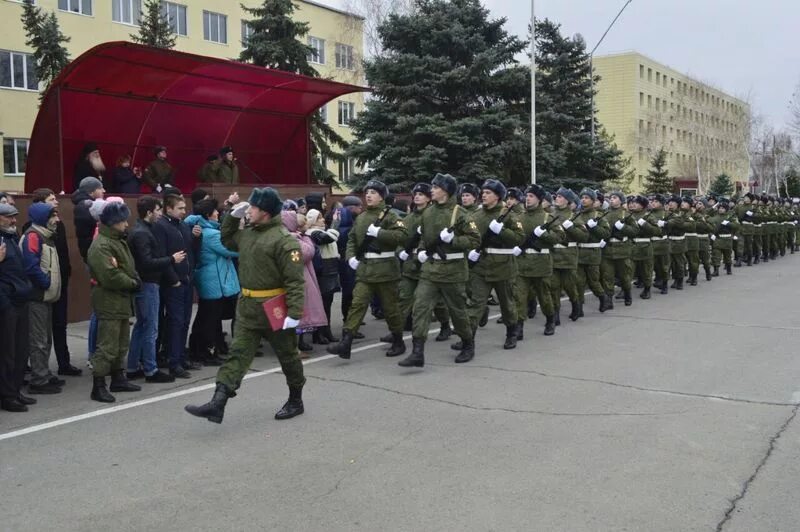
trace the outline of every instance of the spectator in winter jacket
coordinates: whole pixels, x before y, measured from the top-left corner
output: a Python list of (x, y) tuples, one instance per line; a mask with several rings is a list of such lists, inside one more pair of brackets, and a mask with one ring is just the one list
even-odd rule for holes
[(106, 169), (99, 151), (97, 144), (93, 142), (88, 142), (84, 147), (74, 168), (73, 175), (73, 191), (77, 191), (80, 187), (80, 184), (84, 178), (91, 176), (102, 182), (104, 173)]
[(194, 209), (197, 214), (190, 215), (183, 222), (191, 227), (199, 224), (202, 231), (202, 240), (193, 279), (199, 298), (197, 311), (190, 340), (190, 354), (196, 359), (207, 365), (221, 366), (222, 360), (210, 349), (217, 344), (218, 334), (222, 327), (223, 313), (226, 309), (235, 308), (235, 301), (240, 291), (239, 279), (233, 261), (239, 255), (222, 245), (219, 220), (218, 202), (212, 199), (199, 201)]
[(59, 219), (57, 210), (50, 203), (33, 203), (29, 209), (29, 216), (32, 223), (23, 236), (20, 245), (26, 273), (33, 287), (29, 309), (29, 343), (31, 374), (29, 392), (33, 394), (53, 394), (61, 392), (61, 386), (66, 382), (52, 375), (49, 368), (50, 353), (52, 349), (52, 305), (61, 295), (61, 276), (59, 262), (54, 240), (56, 227)]
[(74, 219), (75, 231), (78, 242), (78, 246), (81, 257), (86, 261), (88, 249), (92, 242), (97, 224), (96, 220), (91, 215), (89, 208), (94, 200), (104, 198), (105, 190), (101, 181), (94, 177), (86, 177), (81, 180), (78, 188), (72, 195), (72, 199), (74, 206)]
[(0, 336), (4, 345), (0, 352), (0, 409), (16, 412), (27, 412), (27, 405), (35, 404), (36, 400), (22, 395), (21, 390), (29, 352), (29, 300), (32, 289), (32, 285), (26, 273), (21, 251), (19, 245), (16, 223), (18, 212), (15, 206), (0, 199)]
[(145, 378), (147, 382), (161, 383), (174, 382), (175, 378), (158, 370), (156, 362), (156, 343), (158, 332), (160, 301), (160, 287), (165, 276), (171, 276), (171, 285), (179, 281), (172, 266), (186, 260), (186, 253), (181, 251), (168, 255), (153, 233), (153, 225), (162, 217), (162, 202), (157, 198), (150, 196), (143, 196), (136, 202), (139, 219), (127, 238), (129, 248), (134, 259), (136, 271), (142, 281), (142, 289), (133, 296), (136, 320), (132, 333), (127, 363), (127, 375), (129, 379)]
[(167, 195), (164, 200), (164, 215), (152, 227), (154, 235), (169, 256), (181, 251), (186, 253), (188, 259), (171, 265), (173, 272), (165, 275), (162, 279), (160, 296), (166, 311), (165, 331), (161, 331), (165, 340), (171, 375), (177, 378), (191, 378), (187, 369), (199, 369), (203, 366), (191, 362), (185, 355), (186, 342), (192, 310), (193, 298), (192, 276), (196, 262), (195, 258), (201, 243), (202, 230), (198, 225), (191, 227), (181, 223), (186, 216), (186, 203), (182, 196)]
[(139, 168), (131, 168), (131, 161), (132, 159), (130, 155), (124, 155), (118, 158), (116, 167), (114, 169), (109, 187), (110, 192), (121, 194), (140, 194), (140, 179), (143, 177)]
[[(308, 211), (313, 209), (325, 214), (327, 210), (327, 205), (326, 200), (325, 193), (321, 192), (313, 192), (306, 195), (305, 200)], [(307, 211), (306, 215), (309, 213)]]
[[(362, 212), (363, 208), (360, 198), (353, 196), (348, 196), (343, 199), (342, 204), (343, 205), (340, 216), (338, 247), (340, 256), (339, 266), (341, 290), (342, 290), (341, 301), (341, 310), (343, 318), (347, 317), (352, 301), (355, 282), (355, 271), (347, 265), (346, 256), (346, 249), (349, 233), (353, 226), (356, 217)], [(353, 338), (363, 337), (363, 333), (358, 332)]]
[(333, 213), (332, 218), (331, 228), (326, 230), (324, 218), (319, 210), (311, 209), (307, 215), (307, 224), (306, 235), (313, 241), (319, 252), (318, 257), (314, 262), (314, 267), (322, 299), (324, 309), (327, 319), (327, 325), (315, 331), (314, 336), (314, 342), (323, 345), (340, 340), (333, 337), (330, 327), (331, 307), (335, 293), (341, 290), (339, 278), (339, 253), (338, 248), (339, 228), (341, 213), (337, 211)]
[(140, 391), (140, 387), (128, 382), (123, 371), (124, 358), (128, 351), (130, 331), (129, 319), (133, 314), (133, 295), (140, 290), (142, 283), (135, 269), (135, 264), (126, 241), (126, 233), (130, 211), (124, 203), (108, 202), (100, 215), (99, 234), (90, 247), (87, 257), (91, 276), (96, 281), (91, 298), (93, 310), (98, 319), (98, 337), (97, 350), (92, 358), (93, 380), (91, 399), (101, 402), (115, 402), (114, 398), (106, 388), (106, 376), (111, 375), (110, 391), (115, 392), (127, 392)]

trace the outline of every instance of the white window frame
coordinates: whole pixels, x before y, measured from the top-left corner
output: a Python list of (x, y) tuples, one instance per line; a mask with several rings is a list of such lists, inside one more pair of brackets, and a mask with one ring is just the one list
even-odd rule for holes
[(308, 57), (308, 61), (312, 63), (324, 65), (326, 61), (325, 52), (325, 40), (317, 37), (309, 36), (308, 39), (308, 44), (313, 50)]
[[(9, 60), (9, 68), (10, 80), (11, 86), (0, 85), (0, 89), (22, 90), (29, 91), (38, 92), (39, 86), (38, 78), (37, 76), (35, 88), (29, 88), (28, 66), (29, 64), (28, 58), (33, 59), (32, 54), (7, 50), (0, 50), (0, 54), (8, 54)], [(14, 61), (14, 55), (23, 56), (22, 66), (23, 64), (23, 76), (24, 86), (19, 87), (14, 85), (15, 80)]]
[[(93, 0), (58, 0), (57, 4), (58, 10), (62, 12), (86, 16), (93, 16)], [(89, 13), (84, 12), (85, 2), (88, 2)], [(72, 4), (77, 4), (78, 10), (74, 10), (72, 7)], [(68, 6), (65, 8), (60, 5), (64, 3)]]
[(338, 124), (343, 127), (349, 127), (351, 122), (356, 118), (355, 102), (339, 101), (338, 104)]
[(335, 47), (336, 63), (336, 68), (348, 70), (355, 70), (355, 54), (354, 47), (352, 46), (341, 43), (336, 43)]
[(338, 164), (338, 169), (339, 171), (338, 176), (341, 182), (345, 183), (350, 182), (351, 178), (353, 177), (355, 165), (354, 164), (354, 160), (350, 158), (346, 158), (345, 162), (339, 161)]
[[(227, 45), (228, 41), (227, 36), (227, 15), (221, 13), (203, 10), (203, 32), (204, 40), (208, 42), (213, 42), (219, 44)], [(218, 40), (211, 39), (212, 31), (212, 21), (216, 18), (216, 27)], [(224, 30), (224, 40), (219, 40)], [(207, 16), (209, 20), (205, 20)]]
[[(112, 21), (116, 23), (132, 26), (140, 26), (140, 24), (142, 13), (142, 0), (112, 0)], [(130, 20), (124, 20), (124, 12), (123, 5), (127, 5), (130, 16)], [(118, 19), (114, 19), (114, 13), (115, 7), (117, 7), (118, 15)], [(136, 12), (138, 8), (138, 17)]]
[[(162, 2), (161, 5), (162, 13), (165, 17), (170, 25), (174, 34), (181, 36), (188, 36), (188, 6), (174, 2)], [(170, 12), (174, 9), (174, 13)], [(183, 15), (181, 18), (181, 11)]]
[(20, 167), (18, 156), (18, 143), (25, 142), (26, 162), (27, 166), (27, 153), (29, 149), (29, 139), (7, 138), (3, 138), (3, 147), (4, 153), (6, 148), (6, 142), (11, 140), (13, 149), (14, 161), (14, 172), (7, 173), (5, 166), (5, 152), (4, 155), (4, 166), (3, 171), (6, 176), (25, 176), (25, 171), (19, 171)]
[(242, 46), (246, 46), (248, 39), (254, 34), (254, 30), (250, 24), (245, 20), (241, 20), (241, 40)]

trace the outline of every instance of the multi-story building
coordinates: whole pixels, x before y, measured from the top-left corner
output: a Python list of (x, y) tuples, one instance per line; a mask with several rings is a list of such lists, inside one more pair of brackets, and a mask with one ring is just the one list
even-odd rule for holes
[[(23, 191), (27, 147), (38, 108), (38, 84), (30, 48), (25, 45), (25, 31), (20, 21), (22, 6), (18, 0), (0, 0), (0, 18), (3, 30), (0, 34), (0, 136), (2, 140), (3, 167), (0, 176), (0, 190)], [(238, 57), (250, 32), (246, 21), (251, 17), (240, 6), (256, 7), (262, 3), (258, 0), (180, 0), (160, 2), (177, 36), (175, 49), (202, 55), (234, 59)], [(363, 85), (363, 19), (356, 15), (328, 7), (309, 0), (296, 0), (297, 9), (295, 15), (298, 21), (308, 22), (310, 29), (307, 42), (313, 49), (309, 59), (322, 77), (346, 83)], [(102, 42), (127, 40), (139, 30), (138, 24), (144, 0), (35, 0), (44, 10), (55, 12), (63, 33), (71, 39), (67, 46), (71, 59)], [(364, 93), (354, 93), (330, 102), (320, 110), (322, 115), (343, 138), (350, 140), (349, 122), (364, 108)], [(347, 182), (354, 171), (354, 163), (336, 163), (326, 160), (325, 165), (343, 182)]]
[(609, 134), (614, 135), (616, 143), (630, 159), (634, 178), (631, 188), (636, 191), (641, 190), (653, 157), (661, 147), (666, 153), (668, 170), (679, 188), (688, 193), (705, 191), (713, 179), (720, 174), (727, 174), (733, 181), (746, 183), (749, 171), (747, 145), (750, 110), (747, 103), (636, 52), (593, 57), (595, 73), (601, 77), (595, 102), (599, 121)]

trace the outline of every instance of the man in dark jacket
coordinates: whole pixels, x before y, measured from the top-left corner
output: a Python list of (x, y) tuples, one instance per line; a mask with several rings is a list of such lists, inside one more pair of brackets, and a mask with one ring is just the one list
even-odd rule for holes
[(153, 233), (153, 225), (162, 217), (162, 201), (149, 195), (138, 199), (137, 208), (139, 219), (128, 237), (128, 244), (135, 262), (136, 270), (142, 281), (142, 289), (134, 295), (134, 304), (136, 321), (131, 338), (127, 364), (127, 375), (129, 379), (145, 378), (147, 382), (163, 383), (174, 382), (175, 378), (158, 370), (156, 363), (156, 339), (157, 341), (160, 298), (160, 285), (166, 276), (168, 286), (180, 283), (172, 265), (182, 263), (186, 258), (186, 253), (181, 251), (168, 255)]
[(91, 214), (89, 209), (95, 199), (104, 199), (105, 190), (101, 181), (94, 177), (86, 177), (81, 180), (78, 188), (72, 195), (72, 199), (74, 206), (74, 222), (79, 251), (82, 258), (86, 263), (88, 250), (92, 242), (97, 225), (97, 222)]
[(32, 286), (26, 274), (19, 245), (16, 223), (17, 208), (8, 203), (0, 203), (0, 336), (3, 340), (3, 348), (0, 352), (0, 406), (4, 410), (15, 412), (27, 411), (27, 405), (35, 404), (36, 400), (22, 395), (20, 391), (22, 386), (29, 349), (29, 328), (28, 305)]
[(199, 225), (191, 228), (181, 222), (186, 215), (186, 202), (182, 196), (169, 195), (164, 200), (165, 213), (152, 227), (153, 233), (167, 256), (180, 252), (186, 253), (186, 260), (173, 264), (162, 277), (160, 298), (164, 303), (166, 314), (166, 329), (165, 334), (167, 355), (169, 359), (170, 374), (177, 378), (191, 378), (187, 369), (199, 369), (203, 366), (192, 363), (186, 355), (185, 350), (192, 310), (193, 298), (192, 276), (196, 262), (195, 258), (200, 244), (201, 231)]
[[(355, 284), (355, 271), (350, 268), (345, 258), (347, 242), (350, 230), (352, 229), (355, 219), (363, 211), (363, 205), (360, 198), (356, 196), (348, 196), (343, 199), (340, 217), (338, 248), (340, 259), (339, 268), (341, 288), (342, 292), (341, 297), (341, 309), (342, 317), (346, 318), (352, 303), (353, 291)], [(355, 338), (363, 337), (363, 333), (356, 333)]]

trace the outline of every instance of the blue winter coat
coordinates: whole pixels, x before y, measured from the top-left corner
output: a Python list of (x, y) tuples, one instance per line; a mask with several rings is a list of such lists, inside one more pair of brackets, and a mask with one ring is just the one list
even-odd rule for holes
[(215, 221), (207, 220), (199, 215), (189, 215), (183, 222), (189, 226), (199, 225), (202, 229), (202, 241), (194, 273), (194, 282), (200, 299), (211, 300), (238, 295), (240, 291), (240, 286), (233, 260), (239, 254), (229, 250), (221, 244), (220, 224)]
[(340, 220), (338, 245), (340, 257), (339, 262), (340, 283), (343, 296), (348, 296), (352, 294), (355, 284), (355, 272), (348, 264), (346, 258), (346, 248), (349, 234), (354, 224), (355, 218), (347, 208), (342, 208), (340, 212)]

